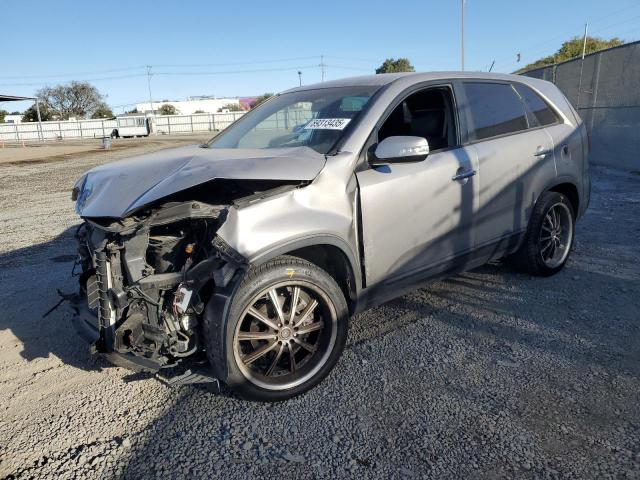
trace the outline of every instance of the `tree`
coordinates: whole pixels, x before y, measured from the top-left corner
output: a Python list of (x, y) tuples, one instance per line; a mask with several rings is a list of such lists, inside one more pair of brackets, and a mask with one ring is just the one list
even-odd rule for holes
[(71, 81), (68, 85), (58, 85), (54, 87), (45, 87), (36, 92), (36, 96), (40, 99), (41, 105), (46, 106), (53, 119), (67, 120), (71, 117), (86, 118), (91, 116), (97, 108), (104, 105), (104, 97), (97, 89), (97, 88), (86, 82)]
[[(38, 121), (37, 111), (35, 103), (25, 111), (22, 118), (22, 122), (33, 122)], [(40, 117), (42, 121), (47, 121), (55, 119), (53, 115), (49, 109), (46, 104), (40, 103)]]
[(111, 109), (107, 105), (103, 103), (102, 105), (98, 106), (91, 116), (92, 119), (109, 118), (115, 117)]
[(398, 58), (397, 60), (393, 58), (389, 58), (384, 61), (380, 67), (375, 70), (376, 74), (388, 73), (409, 72), (414, 72), (415, 70), (407, 58)]
[[(576, 37), (564, 42), (560, 48), (552, 55), (540, 59), (527, 65), (517, 72), (539, 68), (575, 58), (581, 57), (583, 49), (584, 37)], [(617, 46), (623, 44), (622, 40), (616, 37), (607, 40), (600, 38), (587, 36), (585, 52), (587, 54), (596, 52), (605, 49)]]
[(170, 104), (164, 104), (159, 107), (158, 112), (161, 115), (175, 115), (179, 112), (178, 111), (175, 106), (174, 106)]
[(9, 112), (5, 110), (0, 109), (0, 123), (4, 123), (5, 121), (5, 116), (9, 114)]
[(134, 106), (134, 108), (130, 110), (125, 112), (126, 113), (130, 114), (134, 114), (139, 113), (136, 106), (135, 108)]
[(200, 114), (207, 113), (200, 109), (197, 110), (192, 113), (196, 114)]
[(255, 108), (266, 100), (274, 95), (273, 93), (263, 93), (265, 94), (259, 96), (250, 104), (250, 108)]
[(218, 109), (218, 113), (224, 110), (227, 110), (231, 112), (239, 111), (243, 110), (239, 103), (231, 103), (224, 105)]

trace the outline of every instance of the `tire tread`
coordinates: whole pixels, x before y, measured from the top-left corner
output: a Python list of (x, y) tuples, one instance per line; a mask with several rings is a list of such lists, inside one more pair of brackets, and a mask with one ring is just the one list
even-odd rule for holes
[[(339, 322), (345, 322), (345, 329), (348, 318), (348, 309), (343, 293), (335, 280), (325, 271), (316, 265), (298, 257), (284, 255), (257, 266), (250, 266), (244, 275), (231, 300), (227, 315), (231, 315), (234, 310), (234, 300), (247, 288), (252, 288), (251, 284), (259, 280), (262, 276), (266, 276), (273, 270), (288, 268), (303, 268), (320, 273), (324, 277), (324, 281), (330, 282), (333, 292), (331, 297), (335, 307)], [(213, 368), (214, 372), (228, 369), (228, 362), (233, 362), (233, 352), (220, 352), (217, 346), (223, 344), (227, 345), (227, 338), (220, 338), (221, 333), (228, 332), (228, 320), (221, 315), (204, 315), (204, 333), (207, 356)], [(316, 385), (330, 372), (330, 368), (320, 375), (312, 378), (290, 390), (278, 390), (270, 391), (259, 388), (246, 380), (240, 385), (235, 382), (229, 382), (229, 378), (221, 379), (237, 393), (245, 399), (270, 402), (284, 400), (302, 394)], [(346, 340), (346, 329), (342, 338), (337, 340), (335, 348), (341, 352)]]
[(562, 264), (555, 268), (550, 268), (544, 264), (539, 255), (539, 246), (536, 237), (539, 233), (544, 216), (550, 205), (559, 201), (566, 203), (571, 212), (574, 224), (573, 226), (575, 235), (575, 215), (570, 202), (567, 197), (558, 192), (550, 191), (545, 191), (539, 198), (531, 215), (523, 243), (517, 251), (509, 257), (510, 263), (518, 270), (528, 273), (533, 276), (540, 276), (545, 277), (553, 275), (562, 269), (566, 263), (568, 256)]

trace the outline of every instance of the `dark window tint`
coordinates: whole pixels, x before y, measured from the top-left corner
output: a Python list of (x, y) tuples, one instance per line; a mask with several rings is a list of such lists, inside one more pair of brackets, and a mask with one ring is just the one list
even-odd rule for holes
[(533, 115), (537, 125), (542, 126), (548, 125), (558, 122), (556, 115), (546, 102), (536, 93), (530, 88), (521, 84), (515, 84), (514, 87), (518, 93), (522, 98)]
[(453, 103), (450, 90), (446, 88), (431, 88), (421, 90), (405, 98), (393, 111), (378, 131), (378, 142), (391, 136), (417, 136), (426, 138), (432, 151), (455, 146), (456, 140), (455, 122), (452, 107)]
[(470, 140), (477, 140), (527, 129), (528, 125), (523, 103), (510, 85), (489, 83), (471, 82), (464, 84), (472, 124), (470, 134)]

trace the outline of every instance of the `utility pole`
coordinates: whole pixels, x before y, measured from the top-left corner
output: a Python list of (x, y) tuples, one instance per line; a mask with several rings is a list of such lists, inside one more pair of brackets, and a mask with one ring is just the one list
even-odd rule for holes
[(321, 81), (324, 82), (325, 78), (325, 70), (324, 55), (321, 55), (320, 58), (321, 76)]
[(583, 40), (583, 45), (581, 61), (580, 72), (578, 92), (578, 96), (576, 106), (576, 110), (579, 110), (582, 84), (583, 73), (584, 61), (586, 49), (587, 36), (588, 28), (588, 22), (585, 24)]
[(302, 84), (301, 78), (302, 72), (300, 71), (298, 71), (299, 81), (299, 86), (303, 85)]
[[(153, 107), (151, 88), (151, 77), (152, 75), (151, 70), (152, 66), (148, 65), (146, 66), (147, 70), (148, 84), (148, 88), (150, 107), (151, 113), (154, 119), (155, 119), (155, 113)], [(154, 123), (154, 129), (155, 127), (155, 121)]]
[(44, 140), (44, 136), (42, 126), (41, 114), (39, 104), (39, 100), (40, 99), (36, 98), (36, 108), (38, 123), (38, 134), (39, 140), (43, 141)]
[(588, 21), (585, 25), (583, 41), (582, 60), (584, 60), (586, 49), (587, 36), (588, 28)]
[(465, 0), (461, 0), (461, 70), (464, 71), (465, 69), (465, 64), (464, 66), (465, 61), (464, 44), (464, 12)]

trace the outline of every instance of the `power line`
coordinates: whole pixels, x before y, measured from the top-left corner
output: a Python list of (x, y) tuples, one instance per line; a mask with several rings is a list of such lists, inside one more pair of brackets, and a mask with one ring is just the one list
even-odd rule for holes
[[(144, 73), (139, 73), (141, 74), (136, 74), (117, 76), (102, 77), (98, 78), (81, 79), (76, 81), (87, 82), (92, 82), (110, 80), (114, 80), (139, 77), (144, 77), (148, 74)], [(46, 85), (46, 81), (41, 82), (15, 83), (0, 83), (0, 86), (41, 86)]]
[(612, 24), (609, 25), (605, 27), (601, 27), (596, 29), (592, 31), (592, 33), (601, 32), (599, 31), (607, 30), (610, 28), (636, 20), (640, 18), (640, 15), (637, 15), (637, 16), (629, 18), (625, 20)]
[[(616, 26), (627, 23), (630, 21), (635, 20), (640, 18), (640, 16), (636, 16), (626, 20), (612, 24), (606, 27), (602, 27), (598, 29), (591, 31), (591, 35), (610, 28)], [(506, 70), (511, 70), (519, 66), (519, 62), (512, 62), (506, 64)], [(637, 29), (634, 29), (619, 33), (616, 35), (622, 37), (630, 32), (637, 31)], [(534, 52), (528, 51), (532, 56), (541, 55), (542, 50), (537, 50)], [(578, 37), (576, 34), (574, 37)]]
[[(538, 47), (547, 45), (561, 39), (566, 39), (569, 37), (574, 37), (579, 36), (572, 33), (566, 33), (548, 38), (545, 41), (533, 44), (523, 48), (519, 49), (520, 53), (526, 53), (530, 55), (537, 54), (543, 50), (538, 48)], [(640, 3), (635, 3), (598, 18), (590, 22), (590, 25), (599, 24), (604, 20), (623, 12), (640, 7)], [(620, 22), (612, 24), (606, 27), (597, 28), (591, 31), (592, 33), (601, 31), (620, 24), (626, 23), (639, 17), (637, 16), (630, 19), (624, 20)], [(495, 63), (500, 64), (505, 60), (513, 58), (516, 54), (511, 54), (497, 59)], [(507, 66), (517, 65), (517, 62), (510, 61)], [(579, 27), (580, 26), (576, 25), (576, 32)]]
[[(306, 65), (302, 66), (298, 66), (258, 69), (229, 70), (211, 71), (183, 72), (153, 72), (151, 75), (148, 71), (144, 73), (114, 76), (81, 79), (77, 81), (91, 82), (111, 80), (117, 80), (130, 78), (154, 76), (195, 76), (220, 75), (250, 73), (259, 73), (296, 70), (314, 68), (318, 68), (320, 65)], [(44, 85), (48, 82), (45, 81), (41, 82), (0, 83), (0, 86), (39, 86)], [(149, 68), (157, 66), (148, 65)]]
[(171, 68), (180, 68), (199, 67), (222, 66), (250, 65), (257, 64), (279, 63), (292, 61), (307, 60), (317, 58), (317, 56), (306, 56), (304, 57), (294, 57), (282, 59), (266, 60), (244, 61), (238, 62), (216, 63), (187, 64), (155, 64), (154, 67)]
[(155, 72), (154, 75), (173, 76), (180, 76), (217, 75), (232, 74), (247, 73), (268, 72), (287, 71), (314, 68), (318, 68), (320, 65), (307, 65), (303, 66), (297, 66), (273, 68), (256, 69), (252, 69), (217, 71), (207, 71), (185, 72)]
[(340, 65), (329, 64), (325, 64), (325, 67), (328, 67), (348, 70), (374, 72), (375, 68), (370, 68), (356, 67)]
[(338, 56), (328, 55), (324, 55), (325, 58), (332, 59), (343, 60), (352, 61), (365, 62), (372, 63), (376, 63), (380, 61), (379, 59), (368, 59), (352, 57)]
[(640, 4), (636, 3), (627, 6), (603, 16), (600, 17), (592, 21), (591, 23), (599, 23), (604, 20), (611, 17), (628, 10), (635, 8), (640, 7)]
[[(31, 75), (0, 75), (0, 79), (38, 79), (61, 78), (82, 75), (97, 75), (107, 73), (122, 72), (127, 71), (140, 70), (144, 71), (148, 66), (144, 65), (139, 66), (125, 67), (112, 69), (89, 71), (51, 74)], [(151, 65), (155, 68), (183, 68), (221, 66), (249, 65), (260, 64), (278, 63), (303, 60), (308, 60), (317, 58), (317, 56), (307, 56), (305, 57), (296, 57), (268, 60), (244, 61), (238, 62), (216, 63), (184, 64), (157, 64)], [(103, 77), (104, 79), (117, 78), (121, 78), (119, 75), (112, 77)]]
[(55, 74), (47, 75), (49, 74), (39, 75), (28, 75), (0, 76), (0, 78), (7, 79), (11, 79), (18, 78), (16, 79), (33, 78), (44, 78), (65, 77), (79, 75), (91, 75), (105, 73), (109, 73), (125, 71), (138, 70), (145, 68), (144, 66), (138, 66), (136, 67), (127, 67), (114, 69), (94, 71), (88, 72), (78, 72), (63, 74)]

